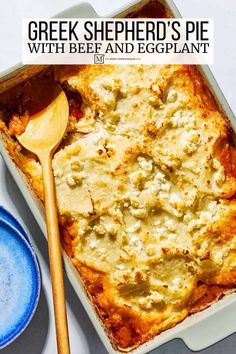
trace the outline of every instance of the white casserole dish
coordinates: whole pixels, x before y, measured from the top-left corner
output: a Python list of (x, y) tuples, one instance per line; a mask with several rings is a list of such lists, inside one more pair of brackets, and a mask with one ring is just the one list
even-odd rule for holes
[[(182, 323), (178, 324), (173, 328), (161, 333), (151, 340), (131, 352), (133, 354), (144, 354), (175, 338), (181, 338), (191, 350), (201, 350), (215, 343), (236, 331), (236, 294), (232, 294), (225, 297), (205, 310), (186, 318)], [(108, 352), (112, 354), (121, 353), (113, 348), (100, 320), (95, 311), (83, 288), (78, 272), (72, 264), (69, 258), (64, 251), (64, 261), (66, 273), (88, 314)], [(0, 152), (4, 159), (12, 175), (25, 198), (25, 199), (46, 237), (46, 229), (44, 211), (43, 207), (28, 185), (25, 176), (16, 167), (10, 158), (3, 144), (4, 137), (0, 135)], [(44, 67), (23, 67), (19, 65), (11, 69), (1, 75), (0, 84), (0, 93), (30, 76), (34, 75), (36, 71), (40, 71)], [(199, 68), (222, 110), (229, 119), (232, 127), (236, 133), (236, 120), (233, 113), (228, 104), (208, 67), (204, 66)], [(99, 17), (92, 6), (86, 3), (82, 3), (69, 9), (58, 15), (60, 17)], [(148, 1), (135, 0), (131, 2), (127, 1), (126, 5), (119, 9), (109, 14), (102, 14), (108, 17), (116, 16), (130, 11), (131, 7)], [(174, 17), (181, 17), (172, 0), (163, 1)]]

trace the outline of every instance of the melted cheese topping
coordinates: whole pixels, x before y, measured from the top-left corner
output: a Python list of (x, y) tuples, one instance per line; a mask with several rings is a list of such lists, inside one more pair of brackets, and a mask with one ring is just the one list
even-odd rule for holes
[[(53, 164), (58, 204), (60, 215), (73, 223), (72, 257), (75, 264), (87, 266), (105, 277), (102, 293), (99, 304), (100, 308), (109, 308), (108, 302), (118, 307), (130, 309), (150, 325), (148, 329), (141, 329), (144, 333), (140, 342), (168, 327), (182, 320), (189, 313), (189, 301), (198, 282), (225, 284), (226, 274), (236, 267), (235, 202), (231, 197), (235, 191), (235, 178), (226, 174), (225, 169), (215, 151), (217, 141), (228, 134), (228, 123), (218, 110), (205, 102), (206, 95), (197, 92), (191, 70), (183, 66), (124, 66), (95, 66), (80, 68), (78, 74), (70, 76), (67, 81), (71, 88), (81, 93), (83, 117), (74, 124), (74, 132), (54, 156)], [(41, 174), (38, 163), (29, 159), (27, 170), (35, 180)], [(122, 344), (121, 337), (128, 334), (123, 329), (119, 332), (113, 329), (119, 347), (128, 347), (132, 341)]]
[[(226, 264), (229, 260), (230, 245), (221, 246), (209, 231), (213, 228), (219, 228), (218, 224), (223, 219), (230, 218), (230, 214), (235, 205), (220, 198), (227, 189), (227, 182), (223, 166), (213, 155), (214, 144), (227, 125), (218, 112), (207, 116), (195, 96), (194, 89), (188, 73), (180, 72), (180, 67), (136, 66), (119, 66), (111, 68), (101, 69), (88, 68), (78, 76), (69, 79), (68, 83), (82, 94), (86, 116), (78, 122), (76, 129), (80, 131), (81, 124), (88, 134), (82, 136), (77, 135), (72, 144), (61, 150), (55, 155), (53, 163), (60, 214), (70, 215), (78, 224), (78, 235), (73, 242), (74, 257), (88, 266), (109, 274), (109, 279), (114, 291), (114, 299), (117, 304), (131, 306), (138, 311), (150, 311), (154, 314), (160, 311), (160, 304), (168, 309), (177, 307), (186, 303), (198, 279)], [(210, 251), (209, 259), (204, 262), (200, 261)]]
[(78, 222), (78, 237), (74, 240), (75, 256), (82, 262), (98, 270), (109, 273), (110, 281), (116, 290), (118, 303), (133, 305), (140, 310), (155, 310), (157, 303), (176, 304), (185, 303), (201, 273), (209, 272), (209, 265), (203, 267), (200, 260), (210, 249), (211, 253), (209, 261), (213, 269), (222, 264), (228, 250), (218, 246), (206, 232), (224, 218), (229, 217), (233, 204), (220, 198), (228, 189), (227, 184), (232, 183), (226, 179), (223, 166), (213, 155), (214, 145), (219, 136), (226, 127), (226, 123), (218, 112), (205, 116), (205, 112), (195, 95), (193, 85), (187, 72), (180, 72), (181, 68), (176, 66), (118, 66), (100, 69), (88, 68), (78, 76), (69, 79), (69, 84), (83, 96), (86, 115), (77, 124), (76, 128), (79, 132), (82, 124), (85, 133), (87, 124), (87, 134), (74, 136), (74, 141), (55, 155), (53, 163), (57, 191), (59, 210), (62, 215), (68, 214)]

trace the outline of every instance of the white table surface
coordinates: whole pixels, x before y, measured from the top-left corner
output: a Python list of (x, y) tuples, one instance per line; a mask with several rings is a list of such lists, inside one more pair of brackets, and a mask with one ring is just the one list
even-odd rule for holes
[[(2, 351), (3, 354), (55, 354), (56, 350), (50, 280), (48, 263), (47, 246), (45, 239), (24, 200), (21, 193), (12, 179), (0, 157), (0, 203), (12, 211), (22, 223), (31, 236), (40, 264), (42, 276), (42, 288), (40, 300), (35, 316), (26, 330), (17, 340)], [(215, 21), (215, 62), (211, 68), (232, 109), (236, 112), (236, 101), (235, 97), (236, 87), (236, 72), (235, 68), (236, 58), (236, 0), (175, 0), (183, 16), (188, 17), (212, 17)], [(21, 61), (21, 18), (26, 17), (37, 17), (50, 16), (78, 3), (78, 0), (59, 0), (55, 1), (43, 0), (1, 0), (0, 21), (0, 72)], [(103, 354), (107, 353), (96, 333), (67, 278), (65, 283), (68, 302), (68, 315), (72, 354)], [(205, 354), (234, 354), (236, 350), (236, 334), (201, 352)], [(175, 340), (155, 350), (152, 354), (188, 354), (192, 352), (179, 340)], [(112, 10), (121, 6), (127, 0), (92, 0), (91, 2), (101, 15), (107, 14)]]

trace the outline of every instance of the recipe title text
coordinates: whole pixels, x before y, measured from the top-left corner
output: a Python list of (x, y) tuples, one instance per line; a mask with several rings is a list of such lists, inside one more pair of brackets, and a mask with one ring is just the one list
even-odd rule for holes
[(208, 64), (213, 62), (213, 23), (211, 19), (39, 19), (25, 19), (23, 22), (23, 63), (28, 64), (34, 63), (39, 64), (110, 64), (114, 63), (119, 64), (123, 64), (127, 63), (132, 64), (148, 64), (152, 63), (161, 64)]

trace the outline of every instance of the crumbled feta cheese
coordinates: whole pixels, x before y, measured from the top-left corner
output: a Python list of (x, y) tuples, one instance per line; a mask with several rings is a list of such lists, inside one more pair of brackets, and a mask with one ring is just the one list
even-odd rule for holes
[(168, 219), (165, 221), (165, 225), (169, 231), (172, 231), (170, 232), (176, 231), (176, 222), (175, 224), (174, 220)]
[(54, 177), (61, 178), (63, 175), (63, 171), (62, 170), (58, 168), (59, 169), (54, 170), (56, 169), (53, 170)]
[(105, 226), (106, 232), (107, 230), (108, 235), (112, 236), (116, 236), (118, 232), (118, 226), (114, 224), (106, 224)]
[(125, 269), (125, 265), (123, 264), (117, 264), (116, 267), (118, 270), (124, 270)]
[(81, 163), (77, 160), (75, 160), (71, 162), (71, 170), (74, 171), (80, 171), (82, 168)]
[(141, 170), (137, 170), (139, 171), (136, 171), (130, 174), (129, 176), (131, 183), (135, 184), (133, 185), (137, 187), (138, 187), (145, 182), (146, 178), (146, 174), (145, 171)]
[(186, 137), (186, 142), (183, 150), (188, 154), (192, 153), (196, 151), (199, 145), (200, 141), (200, 134), (195, 130), (191, 130), (188, 134), (187, 139)]
[(92, 250), (93, 249), (97, 248), (98, 244), (98, 240), (92, 240), (89, 242), (89, 246)]
[(148, 98), (148, 102), (153, 106), (156, 107), (160, 106), (162, 102), (158, 96), (156, 94), (155, 96), (153, 95)]
[(88, 220), (84, 219), (79, 219), (78, 224), (78, 234), (81, 235), (85, 235), (83, 234), (89, 230), (89, 224)]
[(170, 89), (167, 95), (167, 103), (172, 103), (176, 102), (178, 95), (176, 90), (172, 89), (171, 91)]
[(100, 235), (105, 235), (106, 231), (104, 227), (102, 226), (104, 225), (99, 224), (97, 226), (96, 224), (93, 228), (94, 231)]
[(128, 228), (127, 229), (128, 232), (131, 233), (136, 232), (140, 229), (141, 225), (141, 223), (139, 219), (138, 221), (134, 223)]
[(222, 167), (221, 165), (215, 173), (213, 177), (215, 183), (218, 187), (222, 185), (225, 181), (225, 171), (223, 165)]
[(84, 177), (85, 177), (85, 173), (83, 172), (74, 172), (69, 174), (68, 175), (66, 181), (69, 186), (72, 187), (76, 187), (74, 186), (79, 185), (81, 184)]
[(154, 246), (147, 246), (146, 248), (146, 252), (148, 256), (154, 256), (156, 252), (154, 248), (152, 247)]
[(130, 208), (130, 213), (134, 216), (138, 218), (145, 218), (147, 214), (147, 213), (146, 209), (142, 208), (138, 209)]
[(162, 172), (158, 170), (157, 170), (155, 174), (154, 179), (156, 181), (164, 182), (165, 180), (165, 174)]
[(138, 160), (140, 167), (144, 170), (148, 172), (151, 172), (153, 167), (153, 165), (152, 161), (148, 160), (150, 161), (147, 160), (143, 157), (139, 156), (137, 160)]
[(141, 203), (139, 197), (138, 198), (139, 194), (136, 192), (131, 192), (130, 195), (130, 204), (135, 208), (137, 208), (141, 206)]
[(150, 295), (143, 297), (139, 299), (139, 304), (142, 308), (146, 310), (150, 310), (151, 309), (153, 305), (157, 304), (163, 301), (164, 299), (163, 295), (159, 293), (156, 291), (151, 290)]
[(224, 249), (225, 247), (221, 245), (222, 246), (215, 246), (211, 248), (211, 258), (214, 263), (219, 266), (221, 266), (223, 262), (224, 252), (225, 250)]
[(193, 219), (193, 214), (190, 212), (189, 212), (185, 214), (183, 218), (183, 221), (186, 223), (188, 223), (192, 221)]
[(173, 127), (178, 128), (184, 127), (186, 131), (188, 131), (194, 128), (196, 123), (196, 119), (192, 114), (192, 112), (180, 110), (177, 110), (172, 117), (172, 121), (171, 119), (172, 125)]
[(172, 193), (170, 196), (170, 203), (174, 209), (175, 208), (178, 211), (182, 211), (184, 208), (184, 203), (180, 195), (176, 193)]
[(213, 158), (212, 161), (212, 165), (215, 170), (221, 169), (219, 168), (222, 166), (219, 160), (215, 158)]

